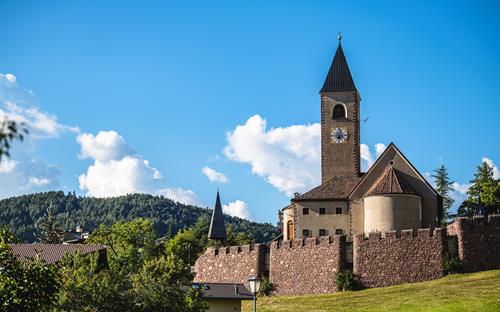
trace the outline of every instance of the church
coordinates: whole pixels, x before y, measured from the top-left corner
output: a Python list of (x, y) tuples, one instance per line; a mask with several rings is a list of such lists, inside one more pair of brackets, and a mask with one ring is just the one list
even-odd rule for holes
[(312, 237), (336, 235), (346, 235), (348, 242), (356, 234), (375, 232), (382, 232), (435, 227), (439, 225), (439, 211), (442, 206), (442, 199), (436, 191), (392, 142), (365, 173), (360, 171), (360, 107), (361, 98), (350, 72), (341, 44), (341, 38), (339, 34), (339, 45), (320, 92), (321, 120), (321, 185), (301, 194), (295, 193), (290, 205), (280, 210), (279, 215), (284, 241)]

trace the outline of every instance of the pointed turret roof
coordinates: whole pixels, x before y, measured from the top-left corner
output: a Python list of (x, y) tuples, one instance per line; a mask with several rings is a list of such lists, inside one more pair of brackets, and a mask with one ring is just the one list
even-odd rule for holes
[(335, 55), (326, 78), (322, 87), (319, 93), (330, 92), (357, 92), (355, 85), (353, 80), (342, 48), (341, 41), (341, 37), (339, 34), (339, 44)]
[(391, 166), (374, 185), (368, 192), (366, 195), (385, 194), (406, 194), (419, 195), (415, 189), (407, 182), (403, 175), (399, 170), (395, 169)]
[(220, 240), (225, 240), (227, 236), (224, 222), (224, 218), (222, 210), (222, 207), (220, 199), (219, 191), (217, 191), (216, 201), (215, 206), (213, 210), (208, 236), (209, 239)]

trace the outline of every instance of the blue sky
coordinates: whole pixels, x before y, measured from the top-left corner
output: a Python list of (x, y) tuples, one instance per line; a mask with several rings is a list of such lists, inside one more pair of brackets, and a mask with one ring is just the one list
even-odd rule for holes
[[(12, 159), (0, 166), (0, 197), (52, 189), (102, 196), (110, 196), (129, 190), (172, 196), (180, 200), (212, 206), (218, 186), (227, 211), (259, 221), (276, 222), (277, 210), (288, 203), (290, 191), (303, 191), (319, 183), (318, 138), (319, 92), (337, 45), (337, 32), (343, 32), (343, 47), (361, 98), (361, 117), (369, 119), (361, 127), (361, 140), (370, 150), (363, 164), (365, 169), (376, 156), (375, 144), (394, 142), (422, 173), (429, 172), (444, 163), (457, 183), (456, 199), (461, 199), (468, 182), (484, 157), (495, 164), (500, 163), (500, 103), (498, 94), (500, 79), (500, 5), (495, 1), (392, 2), (302, 1), (146, 1), (0, 1), (0, 18), (4, 26), (0, 52), (0, 112), (27, 122), (31, 129), (30, 140), (15, 146)], [(217, 172), (204, 169), (215, 181), (210, 181), (202, 171), (205, 166)]]

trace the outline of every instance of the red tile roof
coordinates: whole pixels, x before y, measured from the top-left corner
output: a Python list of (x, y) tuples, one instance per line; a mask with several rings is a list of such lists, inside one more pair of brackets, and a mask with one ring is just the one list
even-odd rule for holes
[(398, 170), (391, 167), (385, 171), (385, 172), (374, 184), (370, 190), (368, 191), (366, 195), (385, 194), (407, 194), (418, 195), (417, 191), (406, 181), (402, 173)]
[(69, 254), (77, 252), (81, 254), (87, 254), (106, 249), (106, 245), (92, 244), (53, 244), (35, 243), (33, 244), (11, 244), (12, 253), (21, 261), (28, 261), (33, 258), (34, 258), (39, 254), (42, 259), (48, 264), (54, 263), (60, 261), (65, 254)]
[(298, 202), (302, 201), (315, 200), (346, 199), (347, 199), (351, 192), (354, 188), (359, 182), (361, 180), (362, 176), (343, 177), (339, 176), (333, 178), (319, 186), (307, 192), (292, 199), (292, 201)]

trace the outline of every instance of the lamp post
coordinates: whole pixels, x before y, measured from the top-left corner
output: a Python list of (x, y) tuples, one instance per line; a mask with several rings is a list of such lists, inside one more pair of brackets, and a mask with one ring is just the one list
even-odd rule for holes
[(259, 292), (260, 286), (261, 281), (260, 280), (257, 276), (253, 276), (248, 279), (250, 290), (250, 291), (253, 295), (254, 308), (254, 312), (256, 312), (256, 307), (257, 309), (256, 302), (256, 294)]

